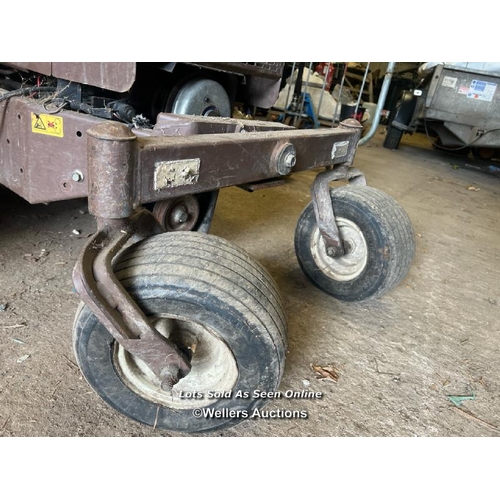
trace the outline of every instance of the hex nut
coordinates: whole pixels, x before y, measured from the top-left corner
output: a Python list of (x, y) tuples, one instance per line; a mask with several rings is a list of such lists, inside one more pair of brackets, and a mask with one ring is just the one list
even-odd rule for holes
[(82, 172), (78, 170), (77, 170), (73, 172), (71, 177), (74, 182), (83, 182), (84, 178), (85, 178)]
[(280, 175), (288, 175), (296, 164), (296, 151), (294, 145), (290, 143), (286, 143), (281, 145), (274, 154), (276, 169)]

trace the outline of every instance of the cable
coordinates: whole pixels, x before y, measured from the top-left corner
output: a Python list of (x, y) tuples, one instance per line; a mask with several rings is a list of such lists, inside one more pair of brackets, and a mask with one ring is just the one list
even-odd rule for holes
[(13, 97), (27, 95), (33, 93), (49, 93), (57, 91), (56, 87), (34, 86), (36, 87), (27, 87), (8, 92), (0, 95), (0, 103), (9, 99)]
[(52, 109), (49, 109), (48, 106), (49, 105), (53, 104), (54, 100), (54, 99), (49, 97), (49, 98), (43, 101), (42, 105), (45, 111), (49, 114), (56, 114), (66, 107), (67, 107), (68, 103), (67, 102), (63, 100), (61, 104)]
[[(491, 132), (500, 131), (500, 128), (495, 128), (487, 131), (480, 135), (475, 139), (469, 143), (463, 146), (456, 148), (448, 148), (444, 146), (436, 144), (434, 141), (433, 144), (437, 149), (439, 149), (447, 151), (458, 151), (466, 148), (469, 147), (483, 137)], [(429, 135), (427, 127), (427, 121), (428, 120), (424, 119), (424, 126), (426, 134), (428, 139), (432, 142), (432, 140), (430, 136)]]

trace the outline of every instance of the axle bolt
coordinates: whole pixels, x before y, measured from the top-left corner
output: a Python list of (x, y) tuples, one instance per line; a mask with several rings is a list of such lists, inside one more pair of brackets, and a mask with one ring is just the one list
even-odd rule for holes
[(159, 375), (163, 378), (161, 378), (161, 385), (160, 383), (162, 390), (163, 390), (170, 393), (175, 385), (179, 380), (177, 376), (173, 375), (171, 371), (168, 368), (161, 371), (163, 372)]
[(336, 249), (333, 247), (328, 247), (326, 250), (328, 256), (333, 257), (335, 257), (336, 253)]
[(172, 375), (167, 375), (161, 382), (161, 389), (167, 392), (171, 392), (173, 387), (176, 384), (171, 376)]
[(277, 171), (281, 175), (288, 175), (296, 164), (296, 150), (293, 144), (289, 143), (278, 145), (273, 154), (272, 161), (274, 164)]
[(289, 153), (285, 158), (284, 162), (287, 167), (292, 168), (295, 166), (296, 162), (296, 157), (293, 153)]
[(173, 215), (173, 220), (175, 224), (182, 224), (188, 221), (189, 215), (186, 211), (184, 207), (177, 207), (173, 212), (172, 217)]

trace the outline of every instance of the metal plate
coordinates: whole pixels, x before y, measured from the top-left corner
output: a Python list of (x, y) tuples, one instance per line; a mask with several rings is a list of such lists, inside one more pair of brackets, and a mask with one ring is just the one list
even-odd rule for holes
[(154, 178), (154, 190), (160, 190), (166, 188), (182, 186), (194, 184), (198, 181), (199, 176), (200, 162), (199, 158), (191, 159), (169, 161), (161, 161), (155, 163)]

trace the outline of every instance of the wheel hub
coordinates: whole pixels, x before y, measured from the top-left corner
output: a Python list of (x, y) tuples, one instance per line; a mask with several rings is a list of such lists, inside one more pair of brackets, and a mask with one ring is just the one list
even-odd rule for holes
[(207, 397), (209, 392), (216, 393), (221, 393), (229, 391), (234, 387), (238, 378), (238, 370), (235, 359), (227, 345), (207, 327), (190, 320), (173, 317), (154, 317), (151, 323), (159, 333), (173, 341), (179, 348), (191, 356), (191, 372), (183, 378), (169, 391), (148, 367), (144, 362), (130, 354), (117, 343), (114, 354), (114, 363), (125, 384), (132, 390), (143, 398), (173, 409), (188, 409), (204, 407), (212, 404), (218, 399), (211, 399)]
[(200, 210), (198, 199), (192, 195), (187, 195), (182, 197), (168, 200), (164, 200), (156, 203), (153, 209), (153, 215), (165, 231), (189, 231), (193, 229), (198, 221)]
[(350, 281), (358, 277), (366, 267), (368, 258), (368, 250), (365, 238), (360, 228), (352, 221), (337, 216), (336, 220), (344, 247), (346, 253), (342, 256), (333, 259), (328, 253), (324, 241), (318, 228), (313, 231), (311, 238), (311, 248), (313, 259), (322, 272), (329, 276), (336, 281)]
[(231, 108), (229, 96), (223, 86), (214, 80), (208, 79), (199, 79), (197, 80), (192, 80), (183, 85), (176, 96), (172, 106), (172, 112), (176, 114), (197, 115), (219, 117), (231, 117)]

